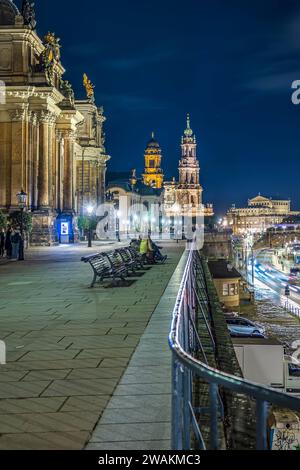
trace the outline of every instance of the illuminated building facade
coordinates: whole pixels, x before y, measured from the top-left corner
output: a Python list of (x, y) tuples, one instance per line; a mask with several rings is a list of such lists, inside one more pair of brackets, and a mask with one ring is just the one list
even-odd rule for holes
[(11, 0), (0, 0), (0, 79), (3, 84), (1, 88), (0, 121), (0, 208), (8, 214), (18, 208), (17, 194), (22, 189), (28, 194), (26, 210), (32, 213), (33, 221), (32, 244), (51, 244), (60, 241), (61, 220), (64, 224), (64, 241), (73, 241), (76, 235), (76, 217), (87, 200), (95, 205), (104, 198), (106, 161), (110, 158), (106, 155), (102, 126), (104, 121), (103, 110), (95, 105), (93, 86), (85, 75), (86, 101), (76, 101), (71, 83), (63, 79), (65, 71), (61, 61), (61, 48), (60, 41), (54, 33), (48, 32), (43, 40), (37, 35), (34, 5), (29, 1), (23, 0), (21, 12)]
[(200, 165), (197, 156), (197, 142), (196, 137), (190, 125), (190, 116), (187, 114), (187, 126), (184, 132), (181, 143), (181, 158), (179, 162), (179, 182), (176, 182), (175, 178), (170, 182), (164, 183), (164, 204), (165, 210), (168, 215), (186, 215), (194, 217), (203, 215), (208, 216), (213, 216), (213, 207), (210, 203), (204, 207), (202, 198), (203, 194), (203, 188), (200, 183)]
[(163, 187), (164, 176), (163, 171), (161, 168), (162, 158), (162, 154), (161, 149), (159, 144), (155, 138), (154, 133), (152, 133), (152, 137), (147, 146), (145, 152), (145, 171), (143, 175), (143, 183), (147, 186), (149, 186), (153, 188), (160, 189)]
[(256, 233), (263, 232), (274, 225), (282, 223), (283, 220), (293, 215), (299, 215), (300, 213), (298, 212), (291, 211), (291, 201), (289, 200), (271, 198), (265, 197), (259, 194), (259, 195), (249, 200), (248, 201), (248, 207), (242, 208), (236, 208), (234, 205), (228, 212), (225, 220), (226, 226), (230, 227), (235, 235), (244, 234), (248, 232)]

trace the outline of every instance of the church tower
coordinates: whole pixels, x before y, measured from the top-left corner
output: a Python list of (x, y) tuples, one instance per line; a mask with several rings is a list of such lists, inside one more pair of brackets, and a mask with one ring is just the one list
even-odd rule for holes
[(200, 166), (197, 157), (197, 142), (196, 137), (190, 125), (190, 117), (188, 113), (187, 118), (187, 126), (184, 132), (181, 143), (181, 159), (179, 163), (179, 174), (178, 197), (178, 201), (182, 207), (191, 209), (195, 213), (201, 212), (202, 208), (202, 197), (203, 189), (200, 184)]
[(161, 168), (162, 154), (161, 149), (159, 144), (155, 138), (154, 133), (152, 133), (152, 136), (146, 148), (145, 153), (145, 171), (143, 175), (143, 183), (154, 188), (161, 189), (163, 185), (164, 177), (163, 171)]

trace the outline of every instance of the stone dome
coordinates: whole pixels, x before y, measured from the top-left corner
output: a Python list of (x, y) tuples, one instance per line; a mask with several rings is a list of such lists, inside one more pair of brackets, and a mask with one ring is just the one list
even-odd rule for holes
[(16, 5), (10, 0), (0, 0), (0, 26), (11, 26), (15, 25), (15, 17), (20, 14), (18, 9)]

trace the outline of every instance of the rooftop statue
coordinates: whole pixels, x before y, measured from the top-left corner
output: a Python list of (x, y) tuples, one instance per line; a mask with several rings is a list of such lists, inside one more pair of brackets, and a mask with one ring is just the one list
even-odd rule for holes
[(22, 4), (22, 8), (21, 12), (24, 19), (24, 24), (28, 26), (32, 29), (35, 30), (37, 22), (36, 23), (35, 10), (35, 3), (31, 3), (31, 2), (27, 0), (23, 0)]
[(52, 83), (54, 72), (54, 67), (55, 61), (60, 61), (60, 38), (56, 38), (55, 33), (48, 32), (44, 39), (44, 44), (45, 48), (41, 55), (42, 65), (46, 73), (47, 82)]
[(84, 73), (83, 78), (83, 84), (86, 90), (86, 94), (88, 99), (93, 103), (95, 102), (94, 91), (95, 86), (92, 83), (88, 77), (87, 74)]
[(67, 80), (60, 79), (60, 89), (62, 93), (71, 106), (72, 107), (76, 106), (75, 105), (75, 96), (73, 88), (71, 83)]

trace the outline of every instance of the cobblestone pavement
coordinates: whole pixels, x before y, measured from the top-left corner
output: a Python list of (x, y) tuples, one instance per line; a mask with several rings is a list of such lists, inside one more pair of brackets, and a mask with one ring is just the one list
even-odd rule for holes
[(7, 365), (0, 366), (0, 449), (82, 449), (89, 440), (97, 423), (122, 376), (179, 261), (183, 248), (172, 242), (164, 242), (164, 246), (169, 259), (166, 265), (152, 266), (139, 277), (132, 278), (130, 286), (125, 287), (97, 286), (93, 289), (88, 288), (92, 275), (90, 267), (80, 262), (80, 256), (90, 251), (83, 247), (61, 247), (32, 250), (24, 263), (7, 263), (0, 266), (0, 339), (5, 341), (7, 349)]

